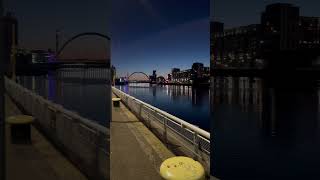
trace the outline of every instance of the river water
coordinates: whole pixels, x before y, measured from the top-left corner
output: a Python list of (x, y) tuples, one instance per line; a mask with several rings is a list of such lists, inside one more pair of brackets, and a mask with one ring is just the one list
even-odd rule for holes
[(159, 85), (144, 83), (130, 83), (127, 85), (117, 86), (115, 87), (119, 89), (128, 94), (132, 96), (156, 107), (184, 120), (201, 128), (208, 131), (210, 130), (210, 113), (209, 88), (193, 88), (189, 86), (171, 85)]
[[(108, 118), (110, 114), (108, 107), (110, 107), (107, 94), (109, 92), (107, 84), (102, 82), (84, 81), (78, 81), (67, 79), (57, 79), (56, 77), (48, 75), (50, 76), (30, 76), (20, 77), (20, 83), (29, 89), (33, 90), (40, 95), (58, 104), (62, 105), (67, 109), (77, 112), (82, 116), (104, 125), (109, 125)], [(209, 88), (194, 88), (186, 86), (168, 85), (164, 86), (156, 85), (152, 85), (141, 83), (130, 83), (129, 85), (121, 86), (116, 86), (121, 90), (139, 99), (156, 107), (182, 119), (203, 129), (209, 131), (210, 127)]]
[(111, 107), (110, 96), (107, 94), (110, 93), (110, 87), (105, 82), (87, 81), (81, 81), (66, 79), (58, 79), (52, 76), (26, 76), (19, 78), (20, 83), (27, 88), (34, 91), (38, 94), (47, 99), (56, 103), (64, 106), (65, 108), (76, 112), (82, 116), (105, 126), (109, 126), (110, 113), (111, 113), (109, 108)]
[(305, 82), (307, 81), (302, 79), (293, 80), (293, 84), (286, 84), (286, 81), (277, 82), (277, 86), (272, 84), (275, 80), (269, 81), (255, 77), (250, 78), (246, 77), (219, 77), (212, 79), (211, 94), (211, 143), (211, 173), (221, 179), (313, 179), (319, 179), (320, 175), (320, 105), (320, 90), (319, 81)]

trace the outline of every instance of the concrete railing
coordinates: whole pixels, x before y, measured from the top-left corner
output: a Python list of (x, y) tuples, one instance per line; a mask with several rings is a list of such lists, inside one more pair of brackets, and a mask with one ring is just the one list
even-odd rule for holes
[[(181, 119), (170, 114), (155, 107), (144, 102), (129, 95), (114, 87), (112, 87), (112, 91), (120, 98), (123, 103), (141, 119), (152, 129), (158, 127), (162, 129), (163, 139), (170, 141), (170, 138), (174, 137), (178, 137), (179, 146), (180, 144), (188, 151), (192, 154), (199, 159), (202, 159), (208, 163), (210, 155), (210, 133), (191, 124)], [(155, 127), (151, 127), (153, 123)]]
[(51, 102), (47, 100), (9, 79), (5, 77), (5, 83), (6, 93), (25, 109), (28, 113), (36, 118), (36, 123), (48, 138), (51, 139), (54, 144), (85, 174), (91, 179), (97, 179), (102, 180), (109, 179), (109, 162), (110, 158), (109, 153), (109, 140), (110, 134), (109, 129), (80, 116), (76, 113), (65, 109), (60, 105)]

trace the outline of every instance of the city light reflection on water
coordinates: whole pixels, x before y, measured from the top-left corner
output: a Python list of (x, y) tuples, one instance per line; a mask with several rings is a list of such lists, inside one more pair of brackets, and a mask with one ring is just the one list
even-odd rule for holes
[(193, 88), (189, 86), (171, 85), (151, 85), (147, 83), (129, 83), (128, 85), (116, 86), (119, 89), (143, 101), (156, 107), (169, 113), (182, 119), (203, 129), (209, 131), (210, 127), (210, 121), (209, 114), (210, 116), (209, 105), (209, 88)]
[(268, 80), (252, 77), (217, 77), (212, 79), (212, 85), (210, 89), (211, 102), (211, 141), (216, 142), (211, 147), (211, 166), (216, 167), (211, 170), (218, 178), (225, 179), (243, 178), (246, 179), (280, 179), (294, 179), (313, 176), (320, 177), (319, 167), (320, 155), (320, 91), (319, 81), (310, 83), (299, 81), (304, 84), (299, 86), (296, 81), (293, 86), (284, 81), (274, 85), (275, 80)]

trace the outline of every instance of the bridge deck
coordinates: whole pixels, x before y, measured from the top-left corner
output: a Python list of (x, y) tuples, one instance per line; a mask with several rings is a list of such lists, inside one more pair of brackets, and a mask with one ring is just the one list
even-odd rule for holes
[[(62, 180), (69, 179), (86, 180), (87, 178), (51, 144), (37, 129), (32, 126), (31, 132), (32, 144), (30, 145), (16, 145), (10, 143), (10, 129), (8, 125), (6, 125), (6, 149), (7, 175), (7, 179), (16, 179), (53, 180)], [(11, 100), (7, 95), (5, 100), (6, 112), (7, 117), (12, 115), (21, 114), (21, 111), (17, 107)]]
[(111, 141), (110, 139), (111, 147), (111, 179), (116, 179), (123, 180), (121, 179), (142, 180), (160, 180), (161, 178), (159, 174), (159, 168), (163, 160), (168, 158), (174, 156), (156, 136), (141, 122), (121, 103), (120, 108), (113, 108), (112, 111), (111, 134)]

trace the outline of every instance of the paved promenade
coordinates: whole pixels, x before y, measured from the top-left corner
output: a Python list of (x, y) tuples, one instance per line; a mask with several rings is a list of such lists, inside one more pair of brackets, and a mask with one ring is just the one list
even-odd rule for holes
[(172, 152), (168, 150), (164, 144), (141, 122), (121, 103), (119, 108), (112, 107), (112, 121), (110, 126), (111, 128), (111, 138), (110, 142), (111, 146), (111, 180), (161, 180), (159, 173), (159, 167), (164, 160), (175, 155)]
[[(20, 180), (24, 179), (41, 180), (65, 180), (69, 179), (80, 180), (86, 180), (87, 178), (69, 161), (58, 151), (55, 148), (38, 130), (32, 127), (31, 131), (32, 145), (15, 145), (10, 143), (10, 129), (8, 125), (6, 125), (6, 142), (7, 180)], [(5, 102), (6, 110), (6, 117), (22, 113), (19, 110), (11, 100), (6, 96)]]

